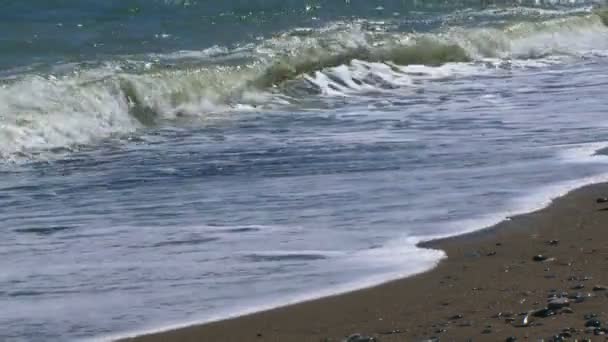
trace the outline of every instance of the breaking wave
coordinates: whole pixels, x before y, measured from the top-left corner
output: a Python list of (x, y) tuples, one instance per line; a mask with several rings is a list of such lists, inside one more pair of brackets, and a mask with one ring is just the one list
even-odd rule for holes
[[(55, 149), (66, 149), (116, 135), (124, 135), (146, 127), (184, 118), (204, 121), (220, 117), (221, 113), (239, 111), (264, 110), (305, 105), (306, 96), (345, 96), (353, 92), (390, 90), (412, 85), (415, 78), (427, 78), (437, 70), (450, 71), (442, 66), (459, 63), (474, 72), (484, 66), (488, 59), (521, 61), (546, 58), (570, 58), (608, 49), (607, 11), (536, 21), (524, 21), (502, 25), (489, 25), (479, 28), (451, 27), (428, 33), (402, 33), (391, 29), (391, 23), (358, 21), (333, 23), (320, 29), (294, 29), (263, 41), (234, 49), (216, 47), (199, 53), (187, 52), (175, 53), (166, 58), (156, 56), (138, 61), (130, 57), (121, 61), (67, 66), (67, 71), (15, 75), (0, 81), (0, 156), (5, 160), (33, 157)], [(425, 65), (425, 72), (411, 72), (414, 65)], [(181, 57), (189, 59), (188, 63), (179, 61)]]

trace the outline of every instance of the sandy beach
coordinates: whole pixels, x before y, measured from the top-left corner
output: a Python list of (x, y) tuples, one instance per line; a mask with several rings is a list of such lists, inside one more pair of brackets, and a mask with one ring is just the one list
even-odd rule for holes
[(608, 204), (597, 203), (597, 199), (608, 195), (608, 184), (599, 184), (578, 189), (555, 201), (548, 207), (540, 211), (512, 218), (486, 230), (464, 236), (428, 243), (425, 247), (442, 249), (449, 255), (438, 267), (424, 274), (371, 288), (223, 321), (134, 338), (125, 341), (151, 342), (164, 341), (418, 341), (437, 339), (443, 341), (472, 341), (558, 340), (562, 338), (604, 340), (607, 315), (608, 293), (603, 285), (608, 284), (608, 249), (607, 242)]

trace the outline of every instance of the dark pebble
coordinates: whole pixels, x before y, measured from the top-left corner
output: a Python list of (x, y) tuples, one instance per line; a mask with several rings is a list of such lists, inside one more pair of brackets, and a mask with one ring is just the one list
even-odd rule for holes
[(257, 333), (256, 336), (258, 337), (262, 337), (263, 336), (262, 333)]
[(455, 315), (450, 318), (451, 320), (455, 320), (462, 319), (464, 316), (461, 314), (457, 314)]
[(544, 308), (533, 313), (533, 316), (541, 318), (544, 318), (552, 316), (556, 314), (554, 310), (548, 308)]
[(590, 319), (585, 323), (585, 327), (597, 327), (595, 328), (601, 327), (601, 322), (599, 320), (595, 319)]
[(547, 244), (551, 246), (555, 246), (559, 244), (559, 240), (550, 240), (546, 242), (548, 243)]
[(608, 198), (604, 197), (600, 197), (602, 198), (597, 198), (596, 201), (596, 203), (600, 204), (603, 203), (608, 203)]
[(482, 332), (482, 334), (491, 334), (492, 332), (492, 330), (490, 329), (484, 329)]
[(504, 341), (509, 342), (516, 342), (517, 340), (517, 338), (512, 336), (510, 337), (509, 337)]
[(494, 251), (492, 251), (486, 254), (488, 256), (494, 256), (498, 253)]
[(375, 338), (358, 334), (352, 334), (354, 335), (350, 335), (345, 341), (346, 342), (379, 342)]
[(593, 287), (593, 291), (606, 291), (608, 288), (605, 286), (601, 285), (597, 285)]
[(574, 313), (574, 310), (570, 308), (566, 307), (568, 308), (563, 308), (561, 311), (561, 313), (572, 314)]
[(533, 260), (537, 262), (541, 262), (546, 260), (549, 258), (543, 255), (540, 254), (535, 256), (534, 255)]
[(585, 287), (584, 284), (578, 284), (574, 286), (573, 285), (572, 289), (577, 290), (583, 289)]

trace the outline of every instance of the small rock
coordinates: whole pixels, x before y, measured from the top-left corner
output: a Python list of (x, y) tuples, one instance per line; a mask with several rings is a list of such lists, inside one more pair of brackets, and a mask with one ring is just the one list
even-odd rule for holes
[(494, 251), (490, 251), (492, 252), (489, 252), (485, 255), (488, 256), (494, 256), (498, 253)]
[(578, 284), (574, 286), (573, 285), (572, 289), (577, 290), (583, 289), (585, 287), (584, 284)]
[(351, 335), (346, 339), (345, 338), (344, 342), (378, 342), (375, 338), (358, 334), (355, 334)]
[(492, 332), (492, 330), (488, 328), (485, 329), (480, 333), (485, 334), (491, 334)]
[(574, 300), (576, 304), (577, 303), (580, 303), (584, 301), (585, 301), (586, 296), (579, 292), (578, 292), (574, 294), (571, 294), (567, 297), (571, 300)]
[(533, 316), (541, 318), (544, 318), (552, 316), (556, 314), (554, 310), (548, 308), (544, 308), (534, 312), (533, 315)]
[(596, 201), (596, 203), (600, 204), (604, 203), (608, 203), (608, 198), (604, 197), (600, 197), (602, 198), (597, 198)]
[(378, 334), (385, 335), (389, 335), (400, 334), (402, 333), (401, 330), (397, 329), (394, 330), (381, 332)]
[(569, 306), (570, 304), (569, 300), (566, 298), (553, 298), (555, 299), (551, 299), (548, 303), (548, 308), (553, 310), (558, 309), (560, 309)]
[(574, 310), (568, 307), (564, 308), (561, 311), (561, 313), (572, 314), (574, 313)]
[(257, 333), (256, 335), (258, 338), (263, 336), (262, 333)]
[(461, 314), (457, 314), (455, 315), (450, 318), (451, 320), (455, 320), (462, 319), (464, 316)]
[(545, 261), (549, 258), (548, 257), (540, 254), (533, 257), (533, 259), (534, 261), (539, 262)]
[(550, 240), (546, 242), (548, 243), (547, 244), (551, 246), (557, 246), (559, 244), (559, 240)]
[(604, 291), (608, 290), (608, 287), (607, 287), (603, 285), (597, 285), (593, 287), (593, 291)]
[(599, 320), (595, 319), (590, 319), (585, 323), (585, 327), (594, 327), (598, 328), (601, 327), (601, 322)]
[(516, 342), (517, 340), (517, 338), (512, 336), (510, 337), (509, 337), (504, 341), (509, 342)]

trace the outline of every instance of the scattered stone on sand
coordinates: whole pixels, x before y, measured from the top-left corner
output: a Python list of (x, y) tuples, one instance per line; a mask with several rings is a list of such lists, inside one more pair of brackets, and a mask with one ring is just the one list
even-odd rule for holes
[(583, 289), (586, 286), (583, 284), (576, 284), (576, 285), (572, 287), (572, 289), (577, 290)]
[(608, 287), (603, 285), (596, 285), (593, 287), (593, 291), (604, 291), (608, 290)]
[(602, 198), (597, 198), (596, 201), (596, 203), (600, 204), (604, 203), (608, 203), (608, 198), (604, 197), (600, 197)]
[(457, 314), (455, 315), (450, 318), (451, 320), (455, 320), (462, 319), (464, 316), (461, 314)]
[(491, 251), (487, 253), (486, 256), (494, 256), (498, 253), (494, 251), (493, 251)]
[(570, 304), (569, 300), (566, 298), (562, 298), (556, 298), (549, 300), (548, 305), (548, 309), (554, 310), (556, 309), (560, 309), (566, 307), (568, 307)]
[(548, 260), (548, 257), (541, 254), (537, 255), (536, 254), (533, 258), (534, 261), (539, 262), (545, 261)]
[(484, 334), (491, 334), (492, 332), (493, 331), (489, 328), (484, 329), (481, 333)]
[(555, 246), (559, 245), (559, 240), (554, 240), (556, 239), (547, 241), (547, 244), (551, 246)]
[(506, 340), (506, 342), (516, 342), (517, 340), (517, 338), (512, 336), (510, 338), (509, 336)]

